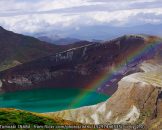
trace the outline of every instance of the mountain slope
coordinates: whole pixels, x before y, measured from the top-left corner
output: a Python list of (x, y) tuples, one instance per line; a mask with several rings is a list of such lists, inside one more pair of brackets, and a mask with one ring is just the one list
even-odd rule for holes
[[(57, 52), (59, 52), (70, 48), (78, 46), (82, 46), (82, 44), (76, 43), (75, 45), (75, 43), (72, 45), (66, 45), (64, 46), (56, 45), (41, 41), (35, 38), (29, 36), (25, 36), (20, 34), (17, 34), (13, 32), (5, 30), (4, 28), (0, 27), (0, 67), (0, 71), (25, 63), (33, 60), (37, 59), (54, 54)], [(90, 42), (86, 42), (86, 44), (91, 44), (90, 43)]]
[(59, 51), (63, 50), (62, 47), (55, 45), (50, 44), (40, 41), (37, 39), (32, 37), (26, 36), (19, 34), (14, 33), (6, 30), (1, 27), (0, 28), (0, 66), (0, 70), (3, 70), (9, 68), (18, 64), (24, 63), (35, 59), (43, 57), (48, 55), (53, 54)]
[[(49, 117), (43, 114), (41, 114), (25, 111), (9, 108), (0, 108), (0, 129), (6, 130), (11, 129), (19, 130), (20, 129), (28, 129), (33, 130), (37, 129), (42, 130), (48, 129), (53, 130), (65, 130), (63, 129), (70, 130), (75, 130), (79, 129), (84, 130), (93, 130), (96, 128), (92, 125), (87, 124), (83, 124), (73, 121), (75, 122), (71, 121), (65, 120), (61, 118), (55, 117)], [(106, 129), (109, 130), (113, 130), (111, 129)]]
[[(139, 125), (138, 127), (143, 129), (158, 130), (162, 127), (162, 74), (161, 76), (162, 70), (162, 65), (157, 63), (153, 63), (149, 61), (146, 62), (142, 63), (143, 64), (139, 67), (141, 68), (141, 72), (135, 73), (127, 76), (122, 79), (118, 84), (119, 86), (117, 91), (113, 94), (111, 98), (104, 102), (100, 103), (96, 105), (84, 107), (81, 108), (62, 111), (58, 112), (50, 113), (45, 114), (50, 117), (54, 116), (73, 121), (75, 121), (87, 124), (126, 124), (124, 125), (132, 124), (137, 127), (136, 123), (137, 124)], [(152, 68), (153, 69), (148, 69), (148, 68)], [(154, 68), (151, 67), (154, 66)]]
[[(74, 125), (81, 125), (80, 123), (64, 120), (63, 119), (54, 117), (50, 118), (41, 114), (34, 113), (20, 110), (13, 109), (9, 109), (1, 108), (0, 111), (0, 125), (1, 123), (0, 129), (7, 129), (7, 126), (13, 126), (17, 128), (15, 129), (20, 129), (22, 127), (23, 129), (38, 129), (38, 128), (43, 130), (44, 129), (49, 127), (50, 129), (50, 125), (54, 130), (55, 127), (55, 130), (57, 126), (69, 125), (73, 126)], [(57, 129), (59, 129), (58, 127)], [(24, 128), (23, 127), (24, 125)], [(28, 128), (25, 128), (26, 127)]]
[[(75, 48), (49, 56), (19, 66), (9, 70), (4, 71), (0, 73), (1, 87), (1, 91), (13, 91), (17, 90), (30, 89), (40, 87), (68, 87), (66, 86), (75, 87), (86, 88), (87, 84), (91, 84), (93, 82), (97, 79), (102, 78), (102, 72), (107, 75), (111, 75), (106, 81), (105, 83), (98, 86), (97, 91), (110, 95), (115, 92), (117, 88), (117, 84), (120, 79), (126, 75), (138, 71), (138, 64), (144, 61), (144, 60), (152, 58), (156, 53), (159, 48), (156, 46), (162, 43), (159, 38), (151, 36), (129, 35), (130, 36), (125, 36), (109, 41), (103, 43), (99, 43), (91, 44), (80, 47)], [(129, 56), (142, 49), (147, 51), (142, 51), (142, 53), (139, 57), (129, 60)]]

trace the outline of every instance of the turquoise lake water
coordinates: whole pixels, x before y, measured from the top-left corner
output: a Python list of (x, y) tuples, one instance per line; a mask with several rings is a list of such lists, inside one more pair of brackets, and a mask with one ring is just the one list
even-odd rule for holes
[(38, 112), (51, 112), (63, 110), (67, 109), (76, 108), (84, 106), (91, 105), (104, 101), (109, 98), (109, 96), (97, 93), (92, 91), (77, 89), (69, 89), (61, 88), (63, 89), (57, 88), (59, 89), (42, 89), (23, 91), (13, 92), (0, 94), (0, 107), (3, 108), (15, 108), (29, 111)]

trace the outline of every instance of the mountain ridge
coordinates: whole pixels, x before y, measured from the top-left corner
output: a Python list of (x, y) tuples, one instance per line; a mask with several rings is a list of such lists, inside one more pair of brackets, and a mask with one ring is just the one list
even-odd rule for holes
[(53, 87), (65, 87), (67, 86), (84, 88), (91, 82), (100, 75), (101, 72), (106, 71), (111, 72), (115, 68), (122, 65), (119, 64), (121, 60), (125, 60), (124, 65), (125, 67), (123, 68), (109, 79), (108, 83), (101, 86), (96, 91), (110, 95), (116, 91), (117, 87), (117, 82), (124, 76), (128, 74), (138, 70), (136, 67), (138, 63), (146, 59), (151, 58), (153, 54), (149, 54), (149, 51), (153, 51), (153, 53), (157, 52), (152, 48), (149, 49), (140, 57), (128, 64), (127, 61), (127, 56), (130, 52), (130, 54), (139, 48), (143, 48), (149, 44), (149, 41), (157, 40), (157, 37), (149, 36), (146, 38), (139, 36), (133, 35), (128, 36), (124, 36), (111, 41), (107, 41), (103, 43), (96, 43), (88, 45), (81, 47), (75, 48), (58, 53), (55, 55), (48, 56), (35, 61), (24, 64), (19, 66), (12, 69), (7, 70), (0, 73), (0, 77), (2, 84), (1, 90), (6, 91), (11, 91), (28, 89), (35, 88), (42, 86)]
[[(61, 51), (69, 49), (74, 47), (81, 46), (82, 44), (78, 44), (76, 43), (68, 45), (56, 45), (49, 43), (41, 41), (40, 40), (30, 36), (26, 36), (21, 34), (13, 33), (15, 32), (5, 30), (3, 27), (0, 27), (0, 51), (1, 49), (0, 56), (0, 71), (5, 70), (12, 67), (37, 59), (43, 57), (54, 54)], [(87, 44), (90, 44), (90, 42), (85, 43)], [(84, 46), (86, 44), (84, 43), (83, 43)]]
[(83, 41), (78, 39), (66, 37), (65, 38), (61, 38), (53, 39), (47, 36), (40, 36), (36, 38), (40, 39), (39, 40), (54, 44), (60, 45), (64, 45), (71, 44), (75, 43), (79, 41)]
[[(91, 106), (85, 106), (80, 108), (50, 113), (44, 113), (44, 115), (51, 118), (56, 117), (67, 120), (76, 121), (85, 124), (113, 124), (134, 125), (135, 127), (146, 128), (146, 129), (153, 128), (159, 130), (162, 117), (162, 78), (161, 74), (162, 70), (162, 39), (156, 36), (142, 35), (126, 35), (109, 41), (92, 43), (88, 42), (83, 42), (85, 45), (64, 50), (58, 52), (26, 63), (21, 64), (15, 67), (0, 72), (0, 92), (5, 92), (23, 90), (39, 88), (44, 86), (53, 88), (58, 87), (78, 87), (86, 90), (87, 85), (92, 83), (98, 84), (99, 81), (104, 83), (97, 86), (90, 86), (89, 89), (92, 89), (100, 93), (103, 93), (111, 96), (107, 101)], [(19, 62), (14, 60), (15, 64), (19, 64)], [(136, 124), (142, 124), (139, 126)]]
[[(46, 56), (55, 52), (62, 50), (62, 48), (58, 46), (49, 44), (44, 42), (39, 41), (38, 39), (20, 34), (14, 33), (15, 32), (5, 30), (3, 27), (1, 27), (0, 32), (0, 51), (1, 49), (0, 56), (0, 62), (1, 62), (0, 66), (0, 70), (4, 70), (8, 68), (12, 67), (18, 65), (13, 63), (19, 63), (19, 64), (27, 62), (41, 57)], [(14, 62), (15, 60), (16, 62)]]
[[(162, 127), (161, 123), (162, 115), (162, 95), (162, 81), (161, 83), (162, 78), (161, 73), (162, 69), (162, 65), (158, 63), (153, 64), (151, 60), (143, 62), (140, 66), (141, 70), (141, 72), (135, 73), (127, 76), (123, 78), (118, 82), (118, 86), (119, 86), (116, 92), (109, 99), (104, 102), (91, 106), (87, 106), (75, 109), (66, 110), (62, 111), (47, 113), (44, 114), (50, 117), (54, 116), (73, 121), (77, 121), (81, 123), (88, 124), (102, 124), (109, 125), (113, 124), (130, 125), (134, 125), (134, 128), (138, 127), (142, 129), (148, 129), (152, 130), (153, 129), (158, 130)], [(152, 68), (153, 65), (155, 67), (151, 70), (147, 68)], [(133, 129), (130, 127), (126, 129)]]

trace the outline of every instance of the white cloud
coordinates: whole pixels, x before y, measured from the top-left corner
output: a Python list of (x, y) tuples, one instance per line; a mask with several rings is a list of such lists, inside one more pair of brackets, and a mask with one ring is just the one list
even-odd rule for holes
[(52, 0), (48, 0), (40, 2), (38, 6), (40, 7), (42, 7), (38, 10), (45, 11), (53, 9), (60, 9), (67, 8), (76, 7), (83, 6), (94, 5), (103, 4), (100, 2), (93, 2), (95, 3), (90, 2), (87, 0), (58, 0), (50, 1)]
[(36, 32), (42, 30), (43, 30), (47, 27), (51, 26), (53, 28), (61, 28), (69, 26), (73, 24), (73, 22), (78, 22), (76, 21), (78, 17), (79, 16), (64, 16), (63, 14), (59, 15), (55, 14), (42, 14), (38, 15), (34, 14), (35, 15), (23, 15), (11, 17), (1, 17), (0, 24), (5, 24), (6, 27), (8, 27), (8, 29), (13, 30), (17, 32), (24, 33), (22, 32), (27, 32), (31, 33)]
[[(143, 22), (149, 23), (147, 22), (153, 23), (162, 22), (162, 8), (155, 8), (153, 9), (140, 9), (124, 10), (108, 12), (96, 12), (88, 13), (88, 16), (93, 19), (97, 22), (97, 21), (101, 23), (108, 23), (114, 25), (118, 25), (131, 24), (133, 22), (134, 24), (134, 21), (131, 20), (134, 19), (136, 20), (136, 24), (139, 24)], [(142, 17), (145, 15), (149, 15), (151, 16), (150, 17), (146, 19)], [(153, 17), (158, 15), (159, 15), (161, 16), (157, 19), (156, 19)], [(154, 16), (151, 15), (152, 13)]]
[(27, 1), (22, 0), (16, 1), (18, 0), (1, 0), (0, 3), (0, 8), (1, 6), (0, 10), (2, 11), (13, 10), (18, 10), (27, 11), (29, 12), (33, 10), (36, 11), (46, 11), (50, 10), (61, 9), (75, 7), (83, 6), (94, 5), (103, 4), (100, 2), (89, 2), (89, 0), (39, 0), (36, 1), (32, 0), (34, 1), (28, 0), (30, 1), (26, 0)]
[[(75, 29), (85, 25), (97, 25), (108, 24), (111, 26), (130, 26), (144, 24), (149, 23), (154, 24), (158, 24), (162, 23), (162, 7), (158, 7), (162, 4), (161, 0), (116, 0), (117, 1), (112, 0), (106, 1), (108, 0), (34, 0), (36, 1), (30, 0), (0, 0), (0, 24), (8, 29), (21, 33), (26, 32), (38, 32), (41, 30), (46, 30), (51, 28), (56, 29), (60, 29), (74, 27)], [(68, 13), (67, 9), (71, 9)]]

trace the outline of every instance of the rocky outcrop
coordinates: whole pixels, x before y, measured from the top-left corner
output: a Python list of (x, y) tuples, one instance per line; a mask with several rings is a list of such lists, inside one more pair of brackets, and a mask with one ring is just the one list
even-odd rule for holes
[(153, 64), (149, 62), (144, 62), (141, 66), (141, 70), (144, 72), (140, 72), (126, 76), (126, 77), (122, 78), (118, 84), (118, 89), (107, 101), (100, 103), (96, 105), (84, 107), (76, 109), (67, 110), (58, 112), (51, 113), (47, 113), (48, 116), (57, 116), (68, 120), (80, 122), (86, 124), (139, 124), (143, 124), (145, 125), (145, 129), (149, 129), (150, 128), (155, 127), (155, 130), (160, 130), (158, 129), (162, 127), (161, 125), (162, 115), (162, 74), (161, 76), (162, 70), (162, 66), (157, 64)]
[[(84, 46), (71, 49), (46, 57), (24, 64), (18, 66), (12, 69), (7, 70), (0, 73), (0, 78), (3, 82), (2, 89), (4, 91), (12, 91), (28, 89), (36, 88), (41, 87), (75, 87), (86, 88), (88, 83), (89, 84), (96, 79), (98, 79), (103, 72), (109, 73), (111, 76), (106, 83), (103, 83), (96, 91), (110, 95), (112, 95), (116, 90), (118, 81), (123, 77), (131, 73), (139, 71), (138, 64), (145, 60), (153, 57), (157, 51), (157, 47), (160, 43), (160, 39), (156, 37), (150, 36), (142, 36), (130, 35), (128, 36), (124, 36), (113, 40), (100, 43), (89, 44)], [(147, 48), (139, 57), (129, 60), (129, 55), (133, 55), (134, 52), (138, 52), (139, 48), (145, 50)], [(154, 42), (155, 44), (151, 44)]]

